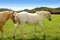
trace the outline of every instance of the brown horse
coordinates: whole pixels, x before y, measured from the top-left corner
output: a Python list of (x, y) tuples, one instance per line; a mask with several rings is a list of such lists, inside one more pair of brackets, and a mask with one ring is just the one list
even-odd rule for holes
[(11, 18), (15, 24), (15, 21), (13, 20), (14, 16), (13, 17), (14, 12), (12, 11), (2, 11), (4, 12), (0, 12), (0, 30), (2, 34), (3, 37), (6, 37), (4, 36), (3, 27), (4, 25), (9, 18)]

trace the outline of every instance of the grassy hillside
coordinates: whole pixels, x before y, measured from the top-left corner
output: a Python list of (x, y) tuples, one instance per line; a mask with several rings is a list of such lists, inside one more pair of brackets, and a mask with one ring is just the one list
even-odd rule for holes
[[(52, 15), (52, 21), (48, 21), (48, 19), (46, 17), (43, 21), (46, 32), (46, 40), (60, 40), (60, 15)], [(5, 38), (2, 39), (4, 40), (12, 40), (12, 34), (14, 29), (14, 25), (12, 21), (10, 20), (8, 20), (4, 26), (4, 30), (7, 37)], [(25, 37), (26, 35), (25, 40), (33, 40), (33, 34), (32, 36), (34, 27), (33, 26), (35, 25), (30, 25), (26, 24), (24, 29), (25, 35)], [(40, 28), (38, 24), (37, 27), (37, 31), (36, 36), (37, 36), (36, 40), (43, 40), (43, 31), (41, 30), (41, 26)], [(19, 27), (17, 29), (16, 35), (16, 39), (14, 40), (20, 40), (21, 35), (20, 32), (20, 24)], [(0, 40), (2, 40), (1, 36), (1, 32), (0, 35)]]

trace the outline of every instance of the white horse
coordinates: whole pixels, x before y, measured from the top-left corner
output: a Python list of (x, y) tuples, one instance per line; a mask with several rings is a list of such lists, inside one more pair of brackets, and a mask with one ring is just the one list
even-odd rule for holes
[[(32, 24), (36, 24), (34, 25), (39, 24), (42, 29), (45, 35), (45, 29), (42, 22), (43, 18), (46, 17), (50, 22), (51, 20), (51, 13), (48, 11), (36, 11), (36, 13), (31, 14), (33, 13), (23, 12), (17, 13), (15, 16), (15, 21), (17, 19), (18, 21), (19, 22), (15, 24), (16, 27), (15, 27), (13, 35), (13, 38), (15, 38), (15, 35), (16, 29), (18, 25), (19, 24), (21, 25), (21, 29), (20, 27), (22, 37), (24, 37), (24, 31), (23, 33), (24, 30), (23, 29), (25, 24), (27, 23)], [(36, 25), (34, 28), (34, 36), (36, 32)]]

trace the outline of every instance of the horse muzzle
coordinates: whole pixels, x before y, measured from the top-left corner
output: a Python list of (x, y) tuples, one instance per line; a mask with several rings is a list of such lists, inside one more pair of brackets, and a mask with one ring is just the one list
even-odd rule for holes
[(49, 19), (49, 21), (52, 21), (52, 19)]

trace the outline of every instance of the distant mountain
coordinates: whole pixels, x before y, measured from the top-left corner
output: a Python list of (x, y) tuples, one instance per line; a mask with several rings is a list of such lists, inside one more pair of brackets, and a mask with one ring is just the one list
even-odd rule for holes
[(43, 9), (47, 9), (49, 7), (38, 7), (36, 8), (32, 9), (34, 10)]
[[(21, 10), (24, 11), (26, 11), (31, 13), (35, 13), (37, 11), (45, 10), (46, 11), (50, 11), (52, 15), (53, 14), (60, 14), (60, 6), (59, 8), (55, 8), (43, 7), (38, 7), (30, 10), (28, 9)], [(20, 12), (21, 12), (21, 11), (20, 10)]]
[(28, 9), (20, 10), (23, 11), (32, 11), (32, 10), (36, 11), (47, 10), (45, 11), (50, 10), (55, 10), (55, 8), (43, 7), (37, 7), (35, 8), (30, 10)]
[(13, 11), (10, 9), (4, 8), (0, 8), (0, 11)]
[(55, 9), (59, 9), (60, 11), (60, 7), (59, 7), (57, 8)]

